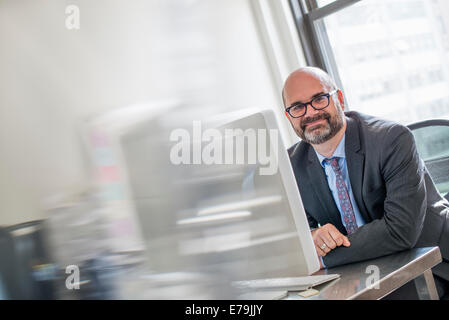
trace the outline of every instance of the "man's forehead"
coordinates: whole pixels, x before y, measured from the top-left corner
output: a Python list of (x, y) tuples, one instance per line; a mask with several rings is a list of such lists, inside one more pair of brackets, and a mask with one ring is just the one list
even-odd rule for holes
[(323, 83), (319, 79), (314, 76), (307, 74), (299, 74), (301, 75), (296, 75), (287, 79), (284, 90), (285, 97), (287, 102), (294, 102), (299, 101), (304, 102), (309, 100), (316, 95), (325, 91), (325, 87)]

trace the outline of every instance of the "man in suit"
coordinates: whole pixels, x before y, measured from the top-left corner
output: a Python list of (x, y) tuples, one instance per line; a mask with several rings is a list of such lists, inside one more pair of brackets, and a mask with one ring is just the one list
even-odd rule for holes
[(328, 74), (318, 68), (306, 67), (295, 71), (286, 80), (283, 91), (283, 97), (287, 116), (294, 130), (302, 141), (289, 148), (289, 154), (311, 229), (312, 235), (322, 266), (329, 267), (375, 258), (416, 247), (439, 245), (444, 261), (433, 269), (439, 283), (440, 295), (449, 278), (449, 204), (437, 191), (424, 165), (417, 152), (413, 136), (409, 129), (399, 124), (352, 111), (346, 113), (343, 95)]

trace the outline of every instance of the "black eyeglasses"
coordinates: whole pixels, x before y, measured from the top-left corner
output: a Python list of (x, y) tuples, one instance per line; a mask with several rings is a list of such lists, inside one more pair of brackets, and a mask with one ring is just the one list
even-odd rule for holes
[(316, 110), (320, 110), (324, 109), (329, 106), (329, 97), (338, 91), (336, 90), (331, 91), (331, 92), (319, 95), (315, 97), (310, 101), (309, 102), (303, 103), (298, 102), (293, 104), (285, 110), (290, 116), (294, 118), (298, 118), (303, 116), (306, 114), (307, 110), (307, 105), (309, 105)]

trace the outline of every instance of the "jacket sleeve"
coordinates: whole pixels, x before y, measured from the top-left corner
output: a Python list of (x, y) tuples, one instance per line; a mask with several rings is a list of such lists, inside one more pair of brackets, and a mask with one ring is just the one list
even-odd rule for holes
[(323, 258), (327, 267), (333, 267), (339, 265), (375, 258), (414, 247), (420, 235), (422, 229), (427, 207), (426, 202), (426, 192), (424, 178), (424, 167), (418, 155), (413, 135), (408, 129), (399, 125), (390, 127), (383, 140), (382, 148), (380, 156), (380, 170), (386, 189), (386, 197), (384, 203), (384, 213), (383, 217), (361, 226), (357, 231), (347, 237), (352, 244), (348, 247), (339, 247), (331, 251)]
[(318, 223), (312, 216), (307, 213), (307, 212), (306, 210), (306, 215), (308, 220), (309, 226), (311, 230), (318, 228)]

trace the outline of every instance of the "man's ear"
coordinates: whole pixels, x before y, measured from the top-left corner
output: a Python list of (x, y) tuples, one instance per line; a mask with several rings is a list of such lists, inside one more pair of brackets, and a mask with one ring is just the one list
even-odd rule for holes
[(343, 110), (344, 110), (345, 107), (343, 94), (341, 90), (337, 90), (338, 98), (338, 99)]

